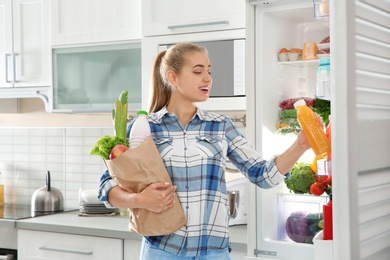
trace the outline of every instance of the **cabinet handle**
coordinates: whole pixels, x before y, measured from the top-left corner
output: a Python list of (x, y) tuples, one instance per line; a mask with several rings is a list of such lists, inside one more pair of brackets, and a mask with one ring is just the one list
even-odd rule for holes
[(41, 250), (48, 251), (62, 252), (67, 253), (68, 253), (84, 255), (91, 255), (94, 253), (91, 251), (79, 251), (71, 250), (56, 248), (52, 248), (44, 246), (42, 246), (38, 248)]
[(5, 54), (5, 69), (6, 83), (11, 83), (13, 82), (9, 80), (8, 77), (8, 57), (12, 56), (10, 55), (12, 54)]
[(225, 20), (223, 21), (207, 22), (201, 23), (183, 24), (167, 26), (168, 29), (172, 30), (180, 28), (197, 27), (202, 26), (206, 26), (217, 25), (224, 24), (228, 25), (229, 23), (229, 21)]
[(16, 61), (15, 56), (19, 55), (14, 53), (13, 54), (13, 82), (15, 83), (19, 82), (16, 80)]

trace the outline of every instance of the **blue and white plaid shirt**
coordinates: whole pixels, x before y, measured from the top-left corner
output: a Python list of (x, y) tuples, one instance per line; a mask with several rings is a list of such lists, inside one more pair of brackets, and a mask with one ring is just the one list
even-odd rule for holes
[[(187, 256), (195, 256), (206, 255), (208, 250), (221, 250), (231, 246), (228, 230), (229, 217), (228, 212), (229, 208), (225, 178), (225, 167), (227, 158), (253, 183), (262, 188), (272, 188), (285, 180), (285, 176), (280, 173), (274, 163), (274, 157), (269, 161), (263, 160), (261, 156), (247, 141), (228, 117), (199, 109), (191, 121), (183, 128), (177, 117), (164, 108), (158, 112), (149, 114), (149, 122), (153, 138), (172, 181), (177, 187), (176, 191), (187, 218), (187, 224), (173, 234), (163, 236), (145, 237), (150, 243), (163, 250), (178, 255), (184, 250)], [(107, 200), (107, 195), (110, 189), (117, 184), (106, 171), (101, 178), (99, 193), (100, 199), (110, 206)], [(132, 125), (129, 125), (128, 134)]]

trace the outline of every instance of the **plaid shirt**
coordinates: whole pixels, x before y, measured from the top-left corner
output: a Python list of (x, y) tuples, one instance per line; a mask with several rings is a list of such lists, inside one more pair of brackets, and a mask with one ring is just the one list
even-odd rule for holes
[[(177, 255), (182, 254), (184, 249), (186, 256), (195, 256), (206, 255), (208, 250), (221, 250), (230, 247), (228, 228), (229, 217), (228, 199), (225, 178), (225, 167), (227, 158), (253, 183), (262, 188), (272, 188), (285, 180), (285, 176), (280, 173), (274, 163), (274, 157), (269, 161), (262, 160), (260, 153), (256, 152), (243, 136), (239, 132), (233, 123), (228, 117), (199, 109), (194, 117), (184, 128), (175, 115), (164, 108), (158, 112), (149, 114), (149, 121), (153, 138), (172, 181), (177, 187), (176, 191), (187, 218), (187, 224), (173, 234), (163, 236), (145, 237), (150, 243), (163, 250)], [(99, 195), (100, 199), (110, 206), (107, 200), (108, 191), (117, 184), (110, 177), (106, 171), (101, 178)], [(129, 125), (128, 134), (132, 125)]]

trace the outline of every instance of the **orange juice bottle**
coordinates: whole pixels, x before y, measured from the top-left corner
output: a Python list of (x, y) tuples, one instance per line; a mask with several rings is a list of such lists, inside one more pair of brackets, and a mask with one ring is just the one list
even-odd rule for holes
[(306, 104), (302, 99), (294, 103), (294, 106), (297, 111), (297, 118), (300, 125), (304, 132), (313, 151), (317, 157), (322, 156), (331, 150), (331, 145), (329, 140), (324, 131), (318, 121), (318, 119), (314, 112)]

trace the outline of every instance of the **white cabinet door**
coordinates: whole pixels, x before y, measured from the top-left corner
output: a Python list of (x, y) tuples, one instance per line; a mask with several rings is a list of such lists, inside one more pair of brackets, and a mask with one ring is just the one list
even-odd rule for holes
[(47, 21), (48, 16), (47, 7), (47, 0), (0, 0), (0, 19), (1, 23), (0, 32), (0, 87), (24, 87), (50, 85), (50, 53), (48, 33), (49, 25)]
[(118, 0), (114, 1), (98, 0), (53, 0), (51, 8), (52, 38), (53, 45), (74, 44), (115, 41), (141, 39), (141, 0)]
[(124, 240), (124, 260), (138, 260), (140, 257), (141, 241), (131, 240)]
[(103, 259), (118, 260), (123, 260), (123, 239), (117, 239), (97, 237), (77, 235), (59, 233), (23, 230), (18, 230), (18, 257), (25, 260), (32, 259), (41, 259), (51, 260), (55, 259), (60, 260), (66, 260), (70, 259), (75, 260), (99, 260)]
[(205, 0), (192, 1), (186, 0), (144, 0), (142, 3), (142, 32), (144, 36), (151, 36), (175, 34), (193, 32), (210, 31), (234, 29), (238, 29), (245, 28), (245, 1), (241, 0), (215, 0), (211, 1)]
[(12, 65), (11, 61), (12, 57), (12, 43), (13, 45), (12, 36), (12, 4), (10, 0), (0, 0), (0, 24), (3, 26), (0, 26), (0, 87), (12, 87), (12, 70), (11, 72)]

